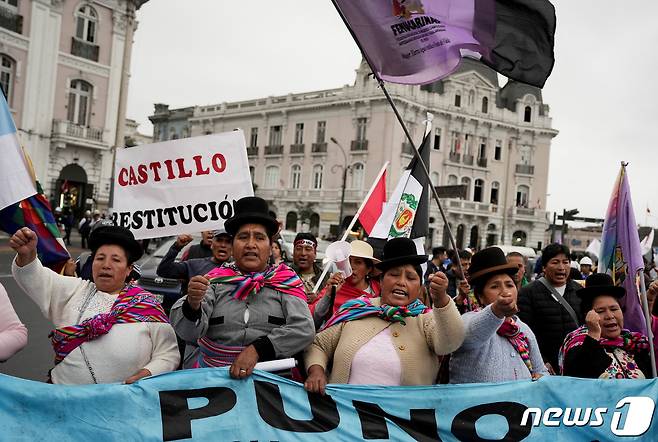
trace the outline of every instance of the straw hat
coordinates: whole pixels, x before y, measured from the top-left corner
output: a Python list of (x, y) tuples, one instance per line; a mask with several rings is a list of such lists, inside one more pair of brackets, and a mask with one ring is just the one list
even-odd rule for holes
[(371, 260), (375, 265), (381, 261), (374, 257), (374, 251), (371, 245), (364, 241), (359, 240), (355, 240), (350, 243), (351, 250), (350, 251), (350, 256), (362, 258)]

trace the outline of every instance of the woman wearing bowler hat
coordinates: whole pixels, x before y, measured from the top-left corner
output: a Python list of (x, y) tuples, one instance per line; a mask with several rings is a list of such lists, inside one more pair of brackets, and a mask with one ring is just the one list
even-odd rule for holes
[(438, 373), (438, 355), (448, 354), (459, 347), (463, 339), (463, 323), (454, 303), (447, 293), (448, 279), (440, 271), (430, 277), (430, 293), (434, 302), (434, 309), (430, 310), (418, 298), (423, 287), (423, 274), (421, 266), (427, 259), (426, 255), (417, 253), (415, 242), (407, 238), (396, 238), (388, 241), (383, 248), (383, 260), (376, 265), (382, 272), (380, 299), (363, 297), (346, 302), (328, 322), (305, 353), (305, 363), (309, 374), (304, 387), (311, 392), (324, 393), (327, 382), (342, 384), (415, 385), (432, 385)]
[(175, 328), (181, 339), (198, 344), (192, 367), (230, 367), (230, 375), (238, 379), (250, 376), (257, 362), (291, 357), (304, 349), (313, 339), (315, 330), (307, 302), (302, 281), (293, 270), (284, 263), (274, 266), (269, 263), (273, 238), (279, 228), (278, 222), (269, 213), (267, 202), (259, 197), (244, 197), (235, 203), (234, 215), (225, 222), (226, 232), (233, 237), (232, 247), (234, 263), (224, 265), (211, 271), (206, 276), (195, 276), (190, 281), (187, 294), (172, 307), (171, 316)]
[(543, 361), (534, 335), (530, 328), (517, 317), (517, 288), (513, 277), (518, 271), (517, 264), (509, 264), (502, 250), (497, 247), (489, 247), (473, 255), (469, 271), (469, 283), (473, 288), (479, 306), (462, 315), (465, 328), (465, 338), (461, 347), (451, 355), (449, 366), (449, 383), (477, 383), (535, 379), (548, 373)]
[(50, 335), (55, 353), (55, 366), (50, 372), (50, 382), (60, 384), (82, 384), (124, 382), (131, 383), (141, 378), (175, 370), (180, 360), (175, 334), (159, 302), (149, 293), (137, 286), (129, 284), (134, 262), (142, 256), (142, 248), (129, 230), (118, 226), (103, 226), (95, 230), (90, 240), (93, 281), (59, 275), (42, 265), (37, 256), (37, 234), (25, 227), (17, 231), (10, 240), (10, 245), (18, 253), (12, 265), (12, 272), (18, 284), (39, 307), (42, 312), (56, 327)]
[(623, 311), (618, 301), (626, 294), (624, 287), (615, 286), (611, 277), (607, 274), (598, 273), (590, 275), (586, 280), (585, 286), (576, 293), (581, 299), (581, 311), (586, 312), (585, 325), (568, 334), (560, 350), (559, 358), (562, 374), (575, 377), (609, 379), (642, 379), (651, 377), (650, 351), (648, 338), (640, 333), (630, 331), (623, 328), (624, 322)]

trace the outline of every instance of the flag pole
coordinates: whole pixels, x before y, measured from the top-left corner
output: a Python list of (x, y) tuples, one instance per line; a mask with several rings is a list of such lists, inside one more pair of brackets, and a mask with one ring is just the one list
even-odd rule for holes
[[(403, 130), (408, 141), (412, 147), (415, 159), (418, 161), (421, 169), (430, 185), (430, 190), (437, 204), (439, 211), (444, 223), (444, 227), (448, 235), (452, 249), (457, 253), (457, 249), (455, 240), (442, 206), (437, 192), (435, 186), (431, 184), (431, 178), (429, 174), (428, 169), (419, 152), (407, 127), (394, 102), (385, 86), (384, 82), (377, 74), (371, 62), (367, 56), (360, 42), (337, 3), (336, 0), (331, 1), (346, 26), (365, 60), (368, 64), (374, 77), (377, 81)], [(456, 264), (460, 274), (464, 275), (460, 260), (457, 256)]]
[[(345, 241), (349, 233), (356, 222), (365, 205), (370, 197), (381, 177), (384, 173), (389, 163), (387, 160), (382, 167), (371, 187), (366, 196), (343, 235), (340, 241)], [(317, 293), (320, 285), (327, 274), (331, 265), (330, 261), (325, 264), (325, 265), (321, 274), (313, 289), (313, 293)]]
[(647, 336), (649, 341), (650, 359), (651, 363), (652, 377), (655, 378), (657, 377), (655, 353), (654, 342), (654, 338), (651, 325), (651, 316), (648, 307), (648, 302), (646, 290), (646, 285), (644, 275), (644, 267), (640, 271), (640, 287), (641, 291), (640, 295), (642, 307), (644, 315), (645, 322), (647, 327)]

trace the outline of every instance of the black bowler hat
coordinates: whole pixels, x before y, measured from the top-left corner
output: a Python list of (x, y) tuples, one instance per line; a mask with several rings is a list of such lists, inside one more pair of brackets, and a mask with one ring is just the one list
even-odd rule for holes
[(469, 283), (473, 285), (484, 278), (499, 274), (507, 274), (512, 276), (517, 273), (519, 268), (517, 264), (512, 264), (508, 263), (504, 253), (499, 247), (488, 247), (476, 253), (472, 256), (468, 274)]
[(594, 273), (587, 277), (584, 288), (579, 289), (576, 293), (582, 300), (592, 300), (596, 297), (602, 295), (607, 295), (618, 299), (623, 297), (626, 293), (626, 290), (620, 286), (615, 286), (612, 278), (610, 275), (603, 273)]
[(417, 251), (416, 245), (413, 240), (405, 237), (401, 237), (392, 239), (386, 242), (383, 249), (381, 262), (374, 265), (383, 272), (394, 267), (408, 264), (415, 265), (419, 265), (427, 262), (428, 258), (425, 254), (419, 255)]
[(274, 236), (278, 232), (279, 226), (278, 221), (270, 215), (268, 205), (266, 201), (259, 197), (250, 197), (241, 198), (235, 202), (233, 216), (225, 221), (224, 227), (229, 235), (234, 236), (242, 225), (250, 223), (260, 224), (264, 226), (270, 237)]
[(140, 244), (134, 237), (133, 233), (128, 229), (124, 227), (113, 225), (103, 225), (95, 229), (90, 235), (88, 242), (90, 248), (94, 254), (102, 245), (117, 245), (123, 248), (128, 256), (128, 261), (131, 263), (137, 261), (143, 254), (143, 250)]

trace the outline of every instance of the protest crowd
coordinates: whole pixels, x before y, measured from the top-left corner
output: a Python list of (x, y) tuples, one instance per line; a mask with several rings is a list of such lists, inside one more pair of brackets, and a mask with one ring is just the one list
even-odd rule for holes
[[(522, 254), (491, 247), (480, 250), (450, 250), (443, 246), (434, 247), (430, 257), (418, 252), (413, 240), (402, 237), (388, 240), (378, 252), (367, 240), (354, 239), (349, 245), (349, 276), (343, 271), (322, 273), (323, 264), (316, 259), (318, 240), (309, 232), (296, 233), (291, 263), (281, 259), (280, 224), (270, 213), (265, 199), (246, 196), (235, 203), (234, 212), (222, 229), (201, 233), (202, 241), (193, 245), (191, 235), (179, 235), (157, 267), (158, 275), (184, 281), (180, 298), (162, 303), (136, 283), (140, 272), (134, 267), (144, 250), (130, 230), (88, 213), (80, 224), (93, 223), (87, 235), (81, 236), (91, 250), (83, 265), (65, 267), (61, 275), (43, 265), (37, 256), (38, 235), (24, 226), (11, 237), (10, 244), (16, 254), (11, 270), (18, 284), (55, 326), (51, 334), (55, 366), (43, 378), (53, 384), (131, 383), (148, 376), (178, 370), (205, 367), (229, 367), (232, 378), (248, 378), (259, 362), (295, 357), (296, 365), (282, 374), (303, 383), (309, 392), (324, 393), (327, 384), (419, 385), (500, 382), (563, 375), (586, 378), (615, 379), (642, 379), (652, 377), (648, 336), (625, 328), (624, 306), (625, 290), (604, 273), (591, 273), (595, 263), (587, 256), (574, 266), (569, 248), (557, 243), (544, 247), (534, 274)], [(0, 358), (5, 361), (27, 344), (27, 330), (17, 318), (4, 290), (0, 291)], [(654, 332), (658, 326), (658, 313), (655, 304), (658, 285), (646, 272), (647, 291)]]

